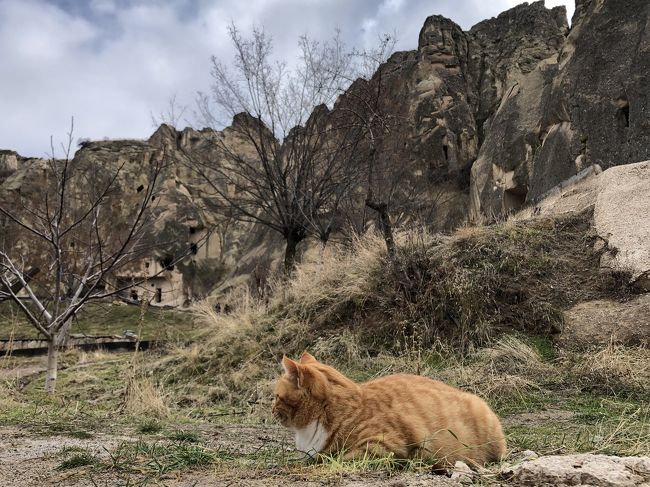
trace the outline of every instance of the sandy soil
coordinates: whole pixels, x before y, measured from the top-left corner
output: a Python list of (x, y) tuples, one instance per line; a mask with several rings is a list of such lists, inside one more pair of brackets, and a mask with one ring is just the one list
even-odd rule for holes
[[(110, 449), (116, 447), (120, 442), (131, 438), (98, 433), (93, 439), (78, 439), (65, 436), (51, 436), (39, 437), (15, 427), (0, 427), (0, 484), (7, 486), (34, 486), (59, 485), (64, 486), (77, 484), (66, 482), (66, 477), (70, 476), (70, 472), (60, 472), (55, 469), (61, 462), (61, 458), (57, 454), (65, 447), (74, 447), (85, 448), (102, 458), (106, 458), (108, 454), (104, 448)], [(93, 485), (89, 483), (80, 485)]]

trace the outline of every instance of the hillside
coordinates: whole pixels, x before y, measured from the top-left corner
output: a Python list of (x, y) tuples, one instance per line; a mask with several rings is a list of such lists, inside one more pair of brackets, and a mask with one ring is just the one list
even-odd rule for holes
[[(0, 415), (4, 434), (16, 447), (4, 466), (3, 475), (20, 483), (33, 478), (44, 484), (65, 481), (74, 486), (102, 482), (216, 485), (227, 482), (237, 485), (314, 485), (324, 481), (337, 485), (461, 485), (457, 481), (432, 474), (427, 464), (382, 459), (352, 462), (330, 457), (318, 464), (300, 461), (287, 431), (276, 426), (270, 414), (273, 382), (280, 372), (279, 360), (285, 353), (295, 357), (306, 349), (360, 382), (391, 373), (407, 372), (439, 379), (485, 398), (503, 420), (511, 453), (506, 462), (470, 475), (482, 485), (520, 485), (516, 479), (572, 478), (579, 463), (589, 472), (602, 467), (613, 475), (612, 485), (642, 485), (646, 458), (625, 456), (649, 454), (650, 432), (648, 351), (635, 335), (618, 334), (624, 329), (645, 333), (633, 323), (650, 322), (645, 296), (629, 285), (629, 275), (600, 269), (604, 248), (594, 248), (593, 207), (582, 211), (510, 221), (487, 227), (466, 227), (445, 238), (420, 232), (399, 234), (400, 259), (408, 273), (408, 286), (392, 270), (381, 238), (370, 234), (349, 247), (331, 248), (320, 263), (300, 264), (292, 281), (279, 282), (272, 294), (262, 301), (245, 294), (230, 297), (234, 307), (230, 313), (218, 312), (207, 303), (193, 311), (197, 321), (193, 343), (168, 344), (166, 349), (124, 354), (66, 352), (57, 397), (43, 396), (39, 359), (4, 357)], [(591, 334), (592, 318), (584, 310), (599, 312), (604, 304), (629, 307), (629, 313), (613, 313), (611, 322), (601, 316), (600, 337)], [(28, 450), (39, 452), (28, 466), (21, 460)], [(622, 456), (635, 470), (617, 471)], [(604, 456), (571, 456), (593, 452)]]

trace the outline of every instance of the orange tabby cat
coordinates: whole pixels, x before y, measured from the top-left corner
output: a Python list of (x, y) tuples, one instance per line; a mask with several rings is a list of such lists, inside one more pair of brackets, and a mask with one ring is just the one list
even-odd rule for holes
[(298, 363), (284, 356), (282, 363), (285, 373), (276, 384), (273, 415), (283, 425), (295, 431), (297, 449), (315, 458), (319, 453), (330, 454), (343, 453), (347, 459), (368, 455), (385, 456), (392, 454), (397, 458), (423, 458), (431, 461), (437, 466), (453, 465), (458, 460), (477, 465), (499, 460), (505, 455), (506, 447), (500, 421), (483, 400), (472, 394), (424, 377), (402, 374), (384, 377), (358, 385), (333, 368), (319, 362), (305, 351)]

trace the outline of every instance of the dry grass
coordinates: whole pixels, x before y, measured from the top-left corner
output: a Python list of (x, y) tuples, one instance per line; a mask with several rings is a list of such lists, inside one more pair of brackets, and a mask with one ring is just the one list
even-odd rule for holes
[[(591, 215), (587, 213), (554, 219), (538, 219), (526, 222), (508, 222), (485, 228), (464, 229), (452, 238), (420, 232), (398, 233), (399, 262), (409, 282), (398, 279), (386, 257), (383, 239), (373, 234), (362, 237), (350, 247), (331, 248), (320, 262), (300, 264), (291, 280), (276, 282), (265, 302), (258, 302), (245, 293), (225, 299), (234, 306), (231, 313), (220, 313), (207, 303), (196, 308), (197, 319), (204, 331), (192, 347), (180, 349), (160, 361), (155, 370), (163, 382), (175, 388), (185, 402), (199, 406), (211, 403), (266, 405), (283, 354), (297, 356), (306, 348), (322, 359), (348, 371), (359, 381), (380, 374), (404, 371), (436, 376), (441, 368), (440, 357), (453, 361), (456, 376), (446, 378), (491, 400), (508, 402), (512, 396), (525, 400), (546, 385), (560, 382), (564, 373), (542, 359), (538, 351), (520, 340), (499, 337), (514, 333), (547, 337), (562, 327), (562, 309), (577, 301), (621, 292), (604, 286), (589, 232)], [(490, 348), (475, 353), (479, 346)], [(365, 367), (369, 373), (357, 372)]]
[(551, 364), (544, 361), (538, 351), (518, 338), (511, 336), (506, 336), (496, 342), (493, 346), (482, 349), (467, 357), (445, 367), (437, 376), (442, 380), (474, 393), (486, 399), (491, 404), (519, 404), (527, 398), (529, 394), (540, 391), (543, 384), (547, 384), (557, 379), (560, 375), (558, 369)]
[(307, 323), (315, 337), (332, 330), (353, 329), (364, 341), (365, 349), (393, 350), (415, 335), (425, 347), (440, 341), (464, 348), (488, 343), (502, 332), (515, 330), (542, 335), (559, 332), (562, 326), (562, 310), (578, 301), (619, 294), (624, 291), (611, 286), (599, 271), (599, 256), (593, 252), (589, 213), (553, 219), (541, 219), (522, 222), (508, 222), (485, 228), (464, 229), (450, 238), (418, 231), (396, 234), (401, 272), (396, 273), (386, 257), (383, 239), (374, 233), (354, 241), (351, 247), (332, 249), (321, 263), (309, 263), (299, 266), (293, 278), (276, 286), (265, 313), (268, 318), (276, 321), (291, 320)]
[(170, 410), (166, 402), (165, 394), (160, 387), (155, 385), (150, 379), (132, 377), (128, 381), (126, 386), (123, 406), (126, 411), (133, 415), (138, 416), (152, 417), (160, 419), (167, 418), (170, 414)]
[(634, 394), (650, 398), (650, 350), (643, 348), (631, 348), (620, 346), (611, 345), (597, 352), (570, 356), (565, 359), (569, 365), (571, 374), (575, 377), (575, 381), (583, 391), (598, 392), (617, 395), (625, 395)]
[(369, 234), (363, 238), (354, 240), (352, 248), (338, 247), (325, 254), (321, 262), (313, 262), (298, 266), (291, 280), (286, 283), (278, 283), (274, 286), (275, 292), (271, 308), (276, 309), (287, 315), (312, 322), (318, 325), (336, 325), (348, 307), (363, 308), (366, 302), (373, 297), (376, 280), (381, 272), (386, 272), (386, 263), (384, 255), (385, 244), (378, 234)]
[(113, 357), (110, 353), (105, 350), (101, 349), (97, 349), (92, 351), (80, 351), (77, 360), (77, 364), (81, 365), (95, 363), (112, 359)]

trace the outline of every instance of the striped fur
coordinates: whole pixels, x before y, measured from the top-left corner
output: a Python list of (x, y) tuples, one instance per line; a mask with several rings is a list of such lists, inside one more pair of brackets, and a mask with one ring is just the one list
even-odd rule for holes
[[(458, 460), (477, 465), (500, 460), (507, 452), (500, 421), (485, 402), (477, 396), (425, 377), (404, 374), (392, 375), (358, 385), (332, 367), (322, 364), (305, 351), (299, 363), (284, 356), (282, 363), (285, 372), (276, 385), (273, 415), (283, 425), (295, 431), (299, 449), (318, 445), (322, 454), (342, 454), (349, 459), (369, 454), (381, 456), (393, 455), (397, 458), (421, 458), (441, 467), (454, 464)], [(311, 434), (318, 428), (318, 441)], [(314, 451), (304, 452), (314, 456)]]

